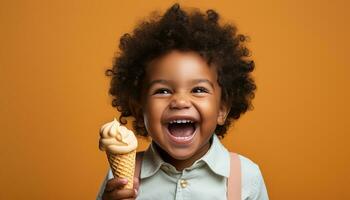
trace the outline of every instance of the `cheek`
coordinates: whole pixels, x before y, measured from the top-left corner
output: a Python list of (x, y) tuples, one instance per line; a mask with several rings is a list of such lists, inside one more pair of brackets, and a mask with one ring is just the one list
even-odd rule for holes
[(198, 108), (199, 109), (202, 116), (202, 117), (207, 118), (216, 118), (218, 114), (220, 105), (216, 99), (217, 98), (211, 98), (204, 101), (201, 101), (197, 102)]
[(164, 110), (164, 105), (160, 102), (153, 100), (148, 100), (144, 105), (144, 112), (143, 114), (146, 127), (147, 126), (149, 126), (145, 128), (149, 128), (155, 126), (156, 124), (160, 124), (160, 122), (163, 110)]

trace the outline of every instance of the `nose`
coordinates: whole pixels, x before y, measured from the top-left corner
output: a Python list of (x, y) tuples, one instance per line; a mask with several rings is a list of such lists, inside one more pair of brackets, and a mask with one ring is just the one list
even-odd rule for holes
[(172, 98), (169, 105), (170, 109), (185, 109), (190, 107), (191, 105), (191, 103), (186, 95), (182, 94), (174, 94)]

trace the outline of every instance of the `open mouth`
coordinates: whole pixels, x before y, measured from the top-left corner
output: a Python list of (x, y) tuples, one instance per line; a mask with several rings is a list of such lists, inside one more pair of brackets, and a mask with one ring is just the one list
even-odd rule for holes
[(195, 134), (196, 130), (196, 124), (194, 121), (190, 120), (186, 120), (182, 119), (183, 120), (173, 120), (168, 123), (167, 129), (171, 139), (176, 143), (182, 144), (186, 144), (191, 142)]

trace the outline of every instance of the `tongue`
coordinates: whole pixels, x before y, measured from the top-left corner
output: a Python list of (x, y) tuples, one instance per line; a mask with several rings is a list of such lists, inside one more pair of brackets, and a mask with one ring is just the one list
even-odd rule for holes
[(175, 136), (176, 137), (184, 137), (191, 136), (193, 133), (195, 129), (194, 130), (194, 125), (189, 123), (180, 123), (182, 124), (173, 123), (168, 125), (168, 129), (171, 135)]

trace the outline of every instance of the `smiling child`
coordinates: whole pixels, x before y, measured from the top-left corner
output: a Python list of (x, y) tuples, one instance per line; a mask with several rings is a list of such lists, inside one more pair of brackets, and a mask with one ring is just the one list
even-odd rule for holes
[[(112, 105), (121, 113), (120, 122), (126, 124), (125, 118), (131, 116), (135, 119), (133, 125), (136, 133), (142, 136), (150, 136), (152, 141), (148, 149), (143, 153), (139, 153), (141, 167), (139, 176), (135, 177), (135, 189), (121, 189), (126, 183), (125, 179), (114, 178), (110, 169), (102, 185), (97, 199), (136, 199), (140, 200), (153, 199), (167, 200), (172, 199), (195, 199), (207, 200), (232, 198), (229, 192), (233, 187), (239, 187), (235, 195), (239, 194), (239, 199), (250, 200), (268, 200), (268, 194), (258, 165), (246, 157), (236, 154), (230, 154), (220, 141), (227, 132), (228, 127), (252, 106), (251, 101), (254, 97), (256, 86), (250, 72), (254, 71), (254, 62), (249, 59), (249, 50), (243, 45), (246, 39), (245, 35), (237, 34), (236, 26), (227, 24), (219, 25), (219, 14), (210, 9), (204, 14), (197, 10), (190, 12), (186, 12), (176, 3), (163, 16), (154, 16), (151, 20), (140, 23), (131, 34), (125, 34), (120, 40), (120, 53), (116, 58), (112, 69), (107, 70), (107, 75), (112, 77), (110, 93), (113, 97)], [(233, 185), (228, 184), (234, 174), (237, 178), (238, 182)], [(232, 164), (235, 155), (238, 161), (238, 168), (234, 168)]]

